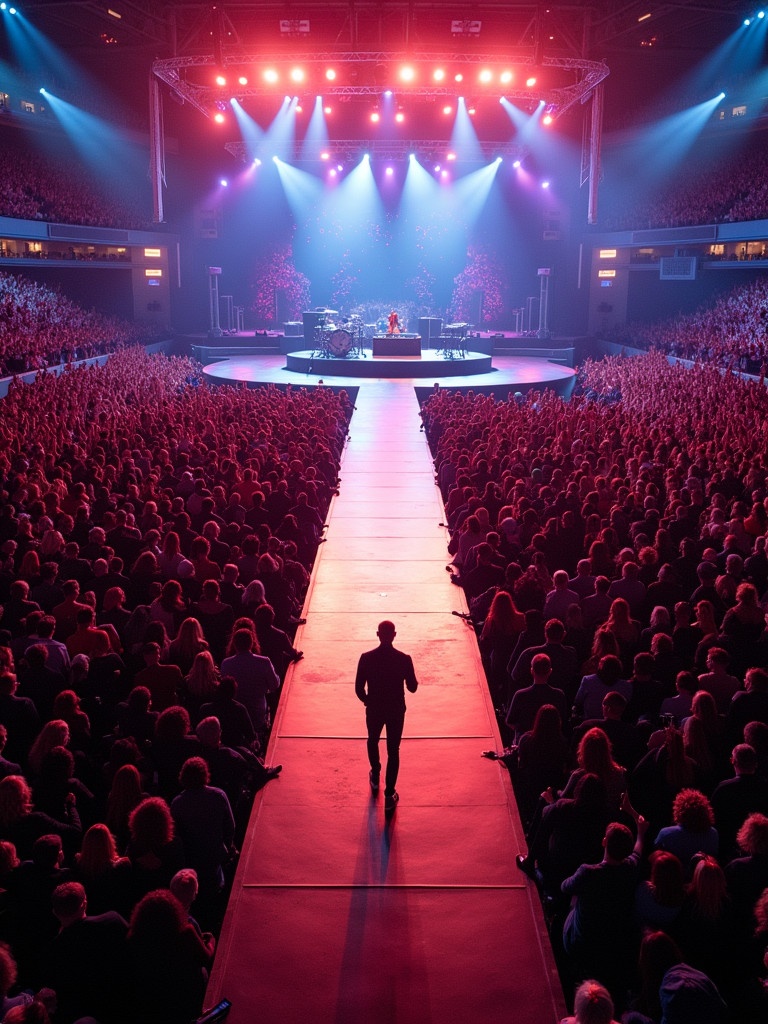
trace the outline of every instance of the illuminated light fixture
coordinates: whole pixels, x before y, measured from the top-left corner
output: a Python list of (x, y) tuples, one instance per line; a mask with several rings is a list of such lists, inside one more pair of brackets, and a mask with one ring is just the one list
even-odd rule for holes
[(615, 269), (603, 269), (598, 271), (598, 278), (615, 278), (617, 273)]
[(399, 76), (400, 80), (406, 83), (414, 82), (416, 75), (415, 69), (410, 65), (404, 65), (399, 72)]
[(518, 169), (521, 167), (521, 161), (520, 159), (516, 159), (512, 164), (513, 168)]
[(222, 178), (221, 180), (220, 178), (220, 184), (221, 186), (227, 188), (229, 183), (227, 179)]
[(615, 259), (617, 256), (617, 250), (614, 248), (610, 249), (599, 249), (599, 259)]
[(47, 95), (47, 90), (43, 87), (42, 86), (39, 90), (40, 94), (45, 95)]
[(164, 275), (162, 269), (156, 268), (146, 268), (144, 272), (145, 277), (150, 278), (160, 278)]
[(647, 20), (651, 18), (651, 12), (650, 12), (638, 17), (637, 21), (640, 23)]
[(218, 74), (215, 79), (216, 85), (221, 87), (226, 86), (227, 82), (226, 78), (223, 74)]
[(303, 111), (303, 107), (299, 104), (297, 104), (295, 108), (295, 112), (298, 113), (302, 113)]
[(108, 7), (107, 11), (108, 15), (120, 20), (122, 19), (122, 15), (118, 12)]
[(323, 161), (327, 161), (330, 159), (330, 155), (328, 151), (324, 151), (320, 153), (320, 159)]
[(287, 36), (305, 36), (310, 34), (310, 21), (307, 19), (280, 19), (279, 23), (280, 33)]
[(162, 254), (161, 248), (144, 248), (144, 256), (147, 258), (160, 258)]
[(438, 68), (433, 71), (433, 80), (437, 82), (444, 81), (445, 77), (445, 72), (442, 68)]
[(332, 114), (332, 108), (329, 104), (323, 107), (324, 114), (328, 115)]
[(385, 90), (384, 95), (385, 98), (390, 98), (394, 95), (393, 94), (392, 90), (388, 89), (389, 90)]
[(550, 187), (550, 182), (547, 180), (543, 181), (542, 180), (541, 187), (543, 189), (549, 189)]
[(763, 11), (759, 11), (757, 15), (758, 20), (759, 19), (764, 19), (765, 17), (765, 12)]
[(257, 167), (262, 165), (262, 161), (257, 157), (256, 156), (253, 160), (253, 166)]
[(492, 73), (490, 69), (484, 68), (479, 72), (478, 79), (482, 84), (489, 84), (492, 80)]
[(338, 173), (337, 168), (330, 168), (329, 172), (329, 176), (332, 177), (336, 177)]
[(441, 178), (446, 179), (449, 177), (449, 173), (447, 169), (444, 169), (440, 172)]
[(546, 126), (552, 125), (554, 119), (550, 113), (546, 113), (542, 119), (542, 123)]
[(263, 77), (266, 82), (272, 84), (277, 83), (279, 78), (278, 73), (274, 68), (266, 68), (263, 73)]
[(387, 166), (385, 170), (385, 175), (388, 177), (392, 177), (394, 174), (394, 168), (391, 166)]
[(381, 116), (378, 111), (373, 111), (370, 116), (370, 121), (375, 124), (380, 122)]
[(290, 73), (290, 77), (292, 81), (297, 83), (305, 81), (305, 73), (304, 69), (298, 67), (294, 67)]
[(335, 81), (337, 77), (337, 71), (333, 68), (328, 68), (325, 72), (325, 76), (326, 80), (331, 81)]
[(476, 109), (474, 106), (470, 106), (467, 111), (470, 116), (474, 116), (476, 113)]
[(512, 82), (514, 76), (512, 71), (506, 70), (501, 73), (500, 77), (500, 81), (503, 85)]
[(343, 165), (339, 164), (338, 163), (336, 169), (338, 173), (341, 173), (343, 170)]
[(526, 81), (526, 87), (531, 88), (536, 85), (537, 80), (535, 76), (530, 76)]
[(751, 19), (749, 18), (745, 18), (743, 22), (744, 27), (745, 26), (749, 26), (751, 23)]
[(451, 34), (454, 36), (480, 36), (482, 25), (482, 21), (478, 20), (451, 20)]
[(219, 111), (214, 116), (214, 121), (218, 124), (223, 124), (225, 121), (225, 117), (223, 113)]
[(434, 171), (435, 173), (439, 173), (441, 169), (441, 165), (437, 164), (434, 167)]
[(248, 78), (244, 75), (242, 75), (238, 77), (238, 83), (242, 86), (244, 86), (248, 84)]
[(455, 161), (457, 157), (455, 152), (452, 151), (447, 153), (446, 159), (449, 161)]
[(445, 105), (443, 108), (443, 114), (447, 116), (448, 116), (453, 113), (453, 109), (451, 105)]
[(402, 111), (398, 111), (395, 115), (395, 121), (398, 123), (403, 123), (405, 119), (405, 115)]

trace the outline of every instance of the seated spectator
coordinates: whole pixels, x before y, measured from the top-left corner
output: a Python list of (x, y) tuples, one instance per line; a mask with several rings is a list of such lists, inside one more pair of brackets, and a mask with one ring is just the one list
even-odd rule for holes
[(714, 826), (714, 814), (709, 800), (700, 791), (693, 789), (683, 789), (677, 795), (673, 803), (672, 814), (674, 824), (662, 829), (655, 838), (654, 845), (658, 849), (673, 853), (679, 858), (689, 878), (693, 868), (692, 860), (699, 852), (717, 858), (719, 843), (718, 833)]
[(132, 988), (132, 1011), (135, 1018), (146, 1024), (186, 1024), (200, 1014), (207, 978), (207, 971), (212, 961), (212, 952), (190, 923), (179, 901), (168, 890), (156, 890), (146, 894), (133, 909), (127, 940)]
[(583, 677), (574, 701), (574, 716), (580, 721), (601, 717), (603, 700), (608, 693), (618, 692), (628, 703), (632, 696), (631, 684), (623, 676), (622, 662), (614, 655), (607, 655), (600, 660), (597, 672)]
[(731, 675), (726, 671), (730, 663), (730, 656), (724, 648), (714, 647), (709, 650), (707, 657), (707, 665), (709, 672), (702, 674), (698, 679), (699, 688), (711, 692), (717, 704), (719, 714), (726, 716), (730, 708), (731, 701), (735, 694), (741, 690), (741, 684), (738, 678)]

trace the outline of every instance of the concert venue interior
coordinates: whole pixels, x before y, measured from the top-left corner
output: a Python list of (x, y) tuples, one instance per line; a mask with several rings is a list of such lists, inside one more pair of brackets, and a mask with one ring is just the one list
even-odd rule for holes
[[(768, 1018), (768, 452), (768, 206), (766, 126), (768, 9), (740, 0), (550, 2), (387, 0), (192, 3), (157, 0), (3, 0), (0, 6), (0, 945), (0, 1021), (172, 1024), (199, 1021), (344, 1024), (761, 1022)], [(360, 654), (389, 658), (386, 621), (415, 668), (376, 749), (375, 700)]]

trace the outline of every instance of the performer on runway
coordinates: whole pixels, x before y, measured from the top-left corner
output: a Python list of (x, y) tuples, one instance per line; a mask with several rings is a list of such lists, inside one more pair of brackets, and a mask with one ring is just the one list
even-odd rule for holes
[(395, 786), (399, 769), (399, 748), (403, 730), (405, 711), (404, 686), (413, 694), (418, 686), (411, 657), (393, 647), (396, 630), (393, 622), (385, 620), (379, 623), (377, 633), (380, 643), (378, 647), (361, 655), (356, 674), (355, 691), (358, 698), (366, 705), (367, 749), (370, 766), (369, 781), (373, 793), (378, 793), (381, 768), (379, 741), (383, 728), (386, 727), (387, 762), (385, 780), (385, 811), (393, 811), (399, 799)]
[(392, 310), (389, 315), (388, 320), (388, 328), (387, 333), (392, 335), (401, 333), (401, 328), (397, 311)]

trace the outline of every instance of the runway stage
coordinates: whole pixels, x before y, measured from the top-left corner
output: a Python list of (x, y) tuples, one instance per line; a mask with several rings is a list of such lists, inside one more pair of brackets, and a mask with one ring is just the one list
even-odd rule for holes
[[(226, 997), (232, 1001), (229, 1024), (558, 1024), (566, 1012), (535, 885), (515, 867), (515, 856), (526, 848), (507, 770), (480, 753), (501, 743), (473, 629), (451, 611), (466, 609), (462, 593), (448, 579), (444, 511), (412, 384), (397, 379), (360, 385), (342, 463), (340, 492), (329, 509), (327, 539), (318, 553), (296, 643), (306, 657), (289, 669), (272, 731), (267, 761), (285, 765), (282, 774), (256, 795), (207, 993), (207, 1007)], [(359, 653), (375, 646), (377, 624), (388, 617), (397, 623), (396, 646), (413, 655), (419, 687), (408, 695), (397, 812), (385, 816), (382, 795), (369, 791), (364, 707), (356, 698), (353, 685)]]
[[(501, 398), (511, 391), (550, 388), (564, 395), (570, 394), (577, 371), (544, 358), (469, 353), (467, 358), (447, 359), (430, 350), (427, 356), (350, 359), (311, 358), (310, 352), (284, 354), (276, 353), (227, 357), (204, 366), (204, 378), (211, 383), (260, 385), (264, 383), (313, 385), (321, 378), (326, 385), (345, 387), (355, 380), (400, 380), (423, 386), (426, 381), (444, 383), (452, 387), (471, 387), (483, 390), (492, 390)], [(298, 366), (294, 357), (304, 357)]]

